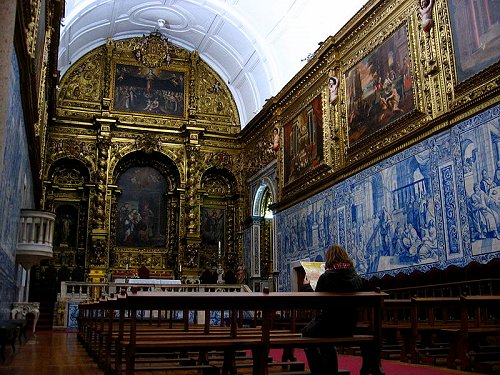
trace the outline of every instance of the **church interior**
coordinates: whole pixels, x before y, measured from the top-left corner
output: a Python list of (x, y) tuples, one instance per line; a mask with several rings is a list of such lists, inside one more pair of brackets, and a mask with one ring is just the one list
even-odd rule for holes
[[(306, 275), (324, 271), (325, 253), (335, 243), (345, 248), (363, 282), (363, 291), (386, 293), (381, 315), (382, 357), (415, 363), (442, 364), (452, 369), (489, 373), (500, 372), (500, 64), (500, 8), (497, 0), (357, 0), (338, 11), (327, 1), (177, 1), (20, 0), (1, 2), (3, 33), (0, 44), (0, 212), (11, 212), (0, 220), (0, 326), (11, 318), (28, 316), (34, 331), (78, 330), (80, 305), (89, 299), (107, 298), (126, 284), (205, 288), (220, 291), (233, 287), (253, 293), (299, 293)], [(454, 343), (466, 353), (450, 360), (450, 346), (403, 353), (406, 340), (424, 341), (416, 327), (407, 337), (397, 319), (424, 319), (425, 307), (410, 309), (419, 299), (433, 307), (431, 316), (445, 315), (441, 302), (469, 304), (469, 296), (482, 296), (484, 305), (469, 305), (465, 311), (487, 309), (487, 329), (477, 321), (478, 340), (489, 345), (483, 352), (463, 337)], [(0, 329), (0, 344), (15, 358), (15, 346)], [(0, 375), (9, 368), (0, 364)], [(441, 326), (442, 331), (459, 327)]]

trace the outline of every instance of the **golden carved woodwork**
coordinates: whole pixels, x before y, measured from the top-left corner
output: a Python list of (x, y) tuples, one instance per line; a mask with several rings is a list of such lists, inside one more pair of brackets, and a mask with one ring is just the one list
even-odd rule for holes
[(167, 38), (163, 37), (159, 31), (155, 30), (148, 35), (144, 35), (136, 45), (134, 51), (136, 59), (144, 66), (152, 68), (159, 67), (165, 65), (169, 65), (171, 61), (171, 57)]
[(41, 6), (42, 0), (23, 0), (23, 9), (25, 13), (25, 18), (28, 23), (26, 26), (26, 48), (28, 53), (31, 58), (35, 59), (35, 52), (36, 48), (38, 28), (46, 26), (44, 25), (40, 25), (39, 19), (40, 19)]
[[(200, 209), (205, 205), (227, 208), (227, 228), (225, 242), (229, 264), (237, 264), (242, 246), (241, 228), (244, 219), (251, 215), (247, 180), (276, 162), (278, 193), (275, 203), (278, 210), (288, 207), (388, 157), (434, 133), (497, 103), (499, 91), (499, 63), (459, 84), (456, 77), (450, 17), (446, 1), (436, 1), (432, 16), (434, 27), (427, 32), (422, 29), (419, 2), (411, 0), (368, 2), (337, 34), (327, 39), (318, 49), (302, 70), (274, 97), (269, 100), (253, 120), (241, 132), (236, 104), (226, 84), (196, 53), (171, 45), (172, 59), (168, 68), (185, 73), (185, 116), (175, 117), (113, 110), (115, 64), (137, 65), (135, 53), (141, 38), (108, 42), (75, 62), (61, 80), (54, 122), (49, 124), (43, 178), (49, 181), (53, 170), (60, 161), (75, 160), (87, 169), (93, 186), (87, 186), (85, 198), (89, 201), (87, 234), (95, 233), (91, 256), (92, 262), (106, 264), (109, 253), (111, 269), (124, 269), (126, 264), (137, 266), (144, 262), (153, 269), (175, 271), (179, 261), (190, 272), (194, 273), (210, 255), (202, 252), (200, 234)], [(347, 75), (352, 68), (379, 47), (395, 33), (404, 28), (406, 33), (413, 86), (414, 110), (356, 144), (349, 145)], [(178, 237), (178, 243), (169, 244), (167, 249), (127, 249), (114, 246), (111, 236), (116, 225), (114, 215), (119, 188), (116, 184), (125, 160), (137, 155), (171, 161), (169, 173), (175, 170), (180, 181), (170, 193), (169, 233)], [(321, 165), (288, 185), (284, 186), (284, 134), (280, 131), (277, 151), (273, 150), (275, 127), (280, 130), (318, 96), (321, 96), (324, 159)], [(69, 195), (47, 183), (44, 196), (46, 206), (53, 205), (59, 199), (71, 199)], [(329, 101), (328, 78), (332, 70), (339, 79), (336, 101)], [(55, 176), (54, 183), (73, 187), (78, 184), (78, 174)], [(109, 238), (100, 238), (96, 229), (111, 233)], [(269, 267), (269, 260), (263, 259), (262, 268)]]
[[(143, 38), (133, 38), (120, 41), (108, 41), (106, 45), (95, 49), (73, 64), (61, 81), (59, 88), (57, 114), (62, 117), (69, 118), (91, 119), (90, 113), (101, 115), (111, 115), (118, 119), (118, 126), (131, 125), (152, 126), (156, 127), (181, 129), (184, 120), (159, 116), (147, 116), (130, 113), (117, 113), (110, 109), (108, 103), (113, 94), (114, 72), (114, 64), (118, 62), (125, 64), (136, 64), (134, 51)], [(197, 122), (207, 130), (222, 133), (237, 134), (240, 129), (238, 113), (235, 102), (228, 88), (218, 75), (194, 52), (191, 53), (181, 48), (170, 45), (170, 49), (174, 57), (168, 69), (179, 69), (187, 72), (185, 83), (188, 109), (189, 114), (195, 116)]]
[(72, 169), (62, 168), (55, 171), (52, 178), (52, 182), (56, 185), (65, 186), (82, 186), (85, 182), (84, 178), (79, 171)]
[[(62, 107), (68, 107), (81, 108), (81, 110), (95, 110), (99, 109), (99, 104), (101, 100), (101, 92), (103, 81), (104, 48), (100, 48), (91, 52), (75, 63), (65, 75), (59, 86), (58, 101)], [(77, 118), (80, 116), (73, 116)]]

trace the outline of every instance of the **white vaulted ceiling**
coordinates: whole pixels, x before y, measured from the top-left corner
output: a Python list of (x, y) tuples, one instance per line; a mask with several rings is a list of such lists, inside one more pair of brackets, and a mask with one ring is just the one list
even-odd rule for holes
[(59, 69), (62, 76), (71, 65), (86, 53), (103, 44), (110, 38), (117, 40), (148, 34), (158, 26), (158, 19), (166, 20), (166, 26), (159, 30), (173, 43), (190, 51), (197, 50), (201, 58), (213, 68), (229, 86), (238, 107), (242, 128), (261, 110), (266, 100), (276, 94), (305, 64), (308, 56), (318, 48), (318, 43), (333, 35), (365, 4), (366, 0), (337, 1), (333, 0), (66, 0), (66, 11), (61, 32), (59, 55)]

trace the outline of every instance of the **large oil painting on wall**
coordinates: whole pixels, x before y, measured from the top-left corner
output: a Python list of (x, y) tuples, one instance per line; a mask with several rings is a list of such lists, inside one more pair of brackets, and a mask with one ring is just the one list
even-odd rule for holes
[(137, 247), (161, 247), (166, 245), (166, 220), (167, 216), (166, 207), (166, 199), (167, 183), (165, 179), (156, 169), (149, 167), (132, 167), (120, 176), (118, 181), (118, 185), (122, 192), (119, 198), (117, 206), (117, 217), (116, 244), (119, 246), (136, 248)]
[(117, 63), (115, 66), (115, 71), (113, 97), (113, 109), (117, 111), (133, 112), (152, 115), (161, 115), (177, 117), (185, 117), (185, 73), (181, 71), (177, 71), (169, 69), (151, 68)]
[[(288, 266), (294, 261), (302, 259), (314, 260), (318, 255), (322, 256), (330, 244), (339, 243), (345, 246), (354, 260), (357, 271), (368, 278), (385, 274), (410, 273), (417, 268), (424, 272), (433, 267), (444, 269), (451, 264), (462, 266), (473, 260), (484, 263), (497, 256), (500, 249), (500, 104), (377, 164), (297, 205), (277, 214), (280, 273), (289, 274)], [(285, 286), (288, 281), (280, 277), (280, 283)]]
[(284, 131), (284, 185), (293, 182), (320, 165), (323, 161), (323, 124), (322, 119), (321, 96), (317, 96), (310, 104), (305, 107), (302, 111), (283, 127)]
[(346, 73), (347, 91), (347, 111), (349, 131), (349, 142), (351, 146), (371, 135), (381, 130), (405, 114), (414, 109), (411, 68), (408, 46), (407, 27), (402, 26), (380, 46), (352, 68)]
[(481, 1), (465, 0), (448, 0), (452, 30), (456, 61), (457, 77), (459, 82), (461, 82), (496, 62), (500, 60), (500, 8), (498, 0), (485, 0)]

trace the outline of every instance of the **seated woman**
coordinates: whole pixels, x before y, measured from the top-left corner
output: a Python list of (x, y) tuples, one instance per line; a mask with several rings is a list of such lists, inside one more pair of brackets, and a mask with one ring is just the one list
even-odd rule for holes
[[(354, 268), (353, 263), (345, 249), (339, 245), (332, 245), (327, 251), (325, 257), (325, 272), (321, 274), (318, 280), (315, 291), (318, 292), (351, 292), (358, 291), (361, 287), (361, 280)], [(302, 329), (302, 335), (306, 337), (341, 337), (353, 335), (356, 324), (356, 311), (341, 306), (337, 306), (321, 310), (322, 311)], [(310, 369), (312, 374), (337, 374), (338, 370), (338, 364), (336, 348), (333, 346), (321, 346), (320, 348), (316, 347), (312, 347), (304, 348)], [(309, 280), (306, 275), (304, 282), (303, 291), (313, 291)]]

